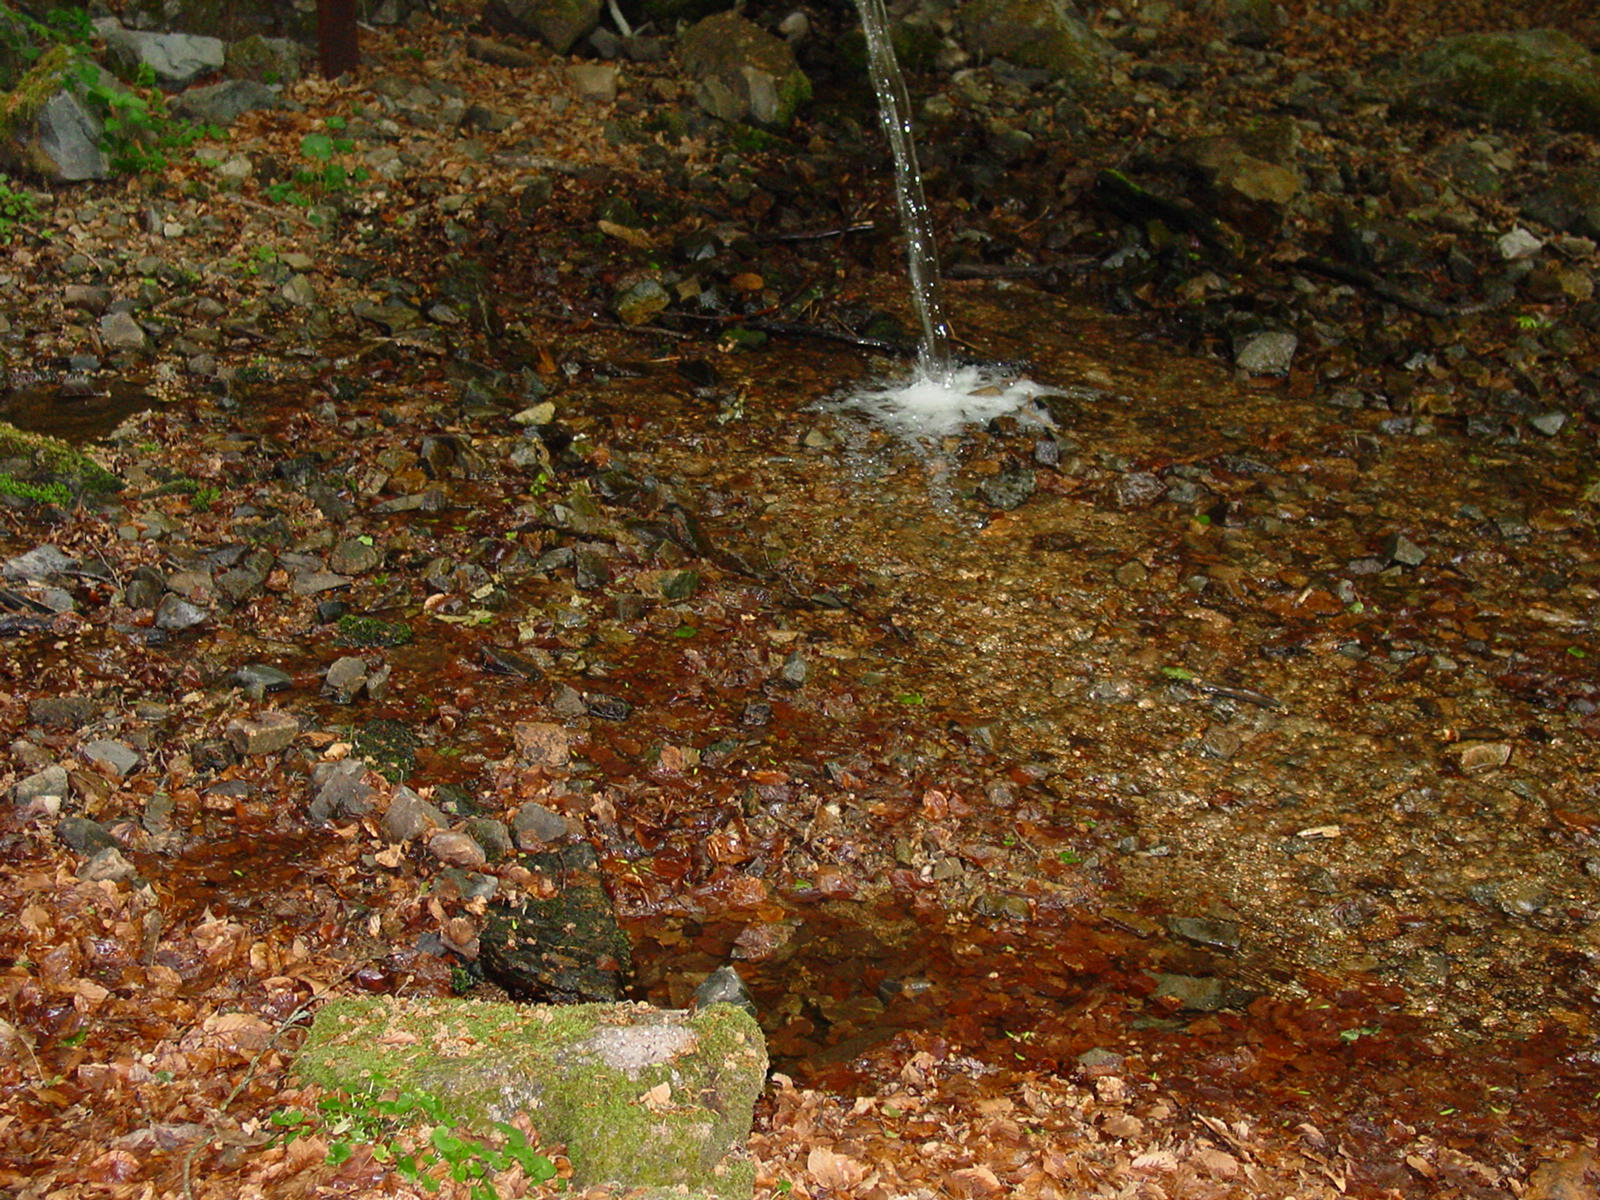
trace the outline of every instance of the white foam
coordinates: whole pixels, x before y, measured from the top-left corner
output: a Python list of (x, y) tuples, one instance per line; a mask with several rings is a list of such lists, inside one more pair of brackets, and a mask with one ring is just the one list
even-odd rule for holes
[(1028, 423), (1047, 424), (1049, 420), (1031, 400), (1049, 389), (997, 366), (959, 366), (938, 377), (922, 370), (900, 384), (863, 388), (836, 398), (839, 407), (860, 411), (900, 435), (913, 438), (938, 437), (955, 432), (964, 425), (985, 423), (997, 417), (1015, 413)]

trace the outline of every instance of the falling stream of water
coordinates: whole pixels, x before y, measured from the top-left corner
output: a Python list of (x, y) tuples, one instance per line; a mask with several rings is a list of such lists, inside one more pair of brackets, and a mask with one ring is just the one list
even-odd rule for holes
[(1029, 400), (1044, 389), (1001, 368), (955, 364), (952, 354), (950, 329), (944, 312), (938, 256), (913, 137), (909, 96), (892, 45), (885, 0), (858, 0), (867, 44), (870, 70), (895, 168), (896, 198), (906, 239), (911, 301), (920, 329), (916, 371), (910, 380), (856, 391), (844, 399), (847, 406), (863, 410), (903, 434), (915, 437), (944, 434), (966, 424), (1025, 409)]

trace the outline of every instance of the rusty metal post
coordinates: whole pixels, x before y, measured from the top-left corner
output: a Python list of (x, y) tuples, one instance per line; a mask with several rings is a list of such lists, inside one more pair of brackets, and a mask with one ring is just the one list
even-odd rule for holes
[(325, 78), (334, 79), (354, 69), (359, 63), (356, 0), (318, 0), (317, 15), (317, 27), (321, 70)]

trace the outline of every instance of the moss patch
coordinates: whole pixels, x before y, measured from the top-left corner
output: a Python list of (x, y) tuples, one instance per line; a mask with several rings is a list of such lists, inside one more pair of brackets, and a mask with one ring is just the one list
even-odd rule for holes
[(123, 481), (84, 453), (57, 438), (21, 430), (0, 420), (0, 464), (15, 484), (31, 484), (37, 486), (61, 485), (75, 494), (116, 492), (124, 486)]
[(1549, 127), (1600, 134), (1600, 61), (1570, 36), (1555, 30), (1524, 30), (1506, 33), (1472, 34), (1441, 39), (1422, 54), (1413, 67), (1418, 81), (1409, 99), (1416, 106), (1434, 112), (1485, 117), (1496, 124), (1513, 128)]
[(305, 1081), (356, 1094), (384, 1086), (428, 1092), (464, 1127), (486, 1133), (524, 1111), (547, 1142), (564, 1142), (579, 1186), (609, 1182), (658, 1192), (688, 1187), (690, 1193), (742, 1200), (752, 1194), (754, 1166), (740, 1153), (765, 1076), (767, 1057), (760, 1029), (743, 1009), (718, 1003), (692, 1015), (630, 1004), (530, 1006), (438, 999), (351, 998), (331, 1002), (320, 1010), (294, 1068)]

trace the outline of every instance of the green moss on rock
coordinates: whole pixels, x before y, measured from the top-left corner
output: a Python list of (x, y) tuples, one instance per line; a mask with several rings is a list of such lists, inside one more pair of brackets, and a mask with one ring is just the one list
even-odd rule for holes
[(1514, 128), (1546, 127), (1600, 134), (1600, 60), (1570, 36), (1555, 30), (1545, 29), (1455, 36), (1438, 40), (1417, 58), (1408, 74), (1415, 79), (1406, 96), (1410, 106), (1441, 113), (1485, 118), (1498, 125)]
[(120, 478), (100, 465), (85, 453), (54, 437), (22, 430), (0, 420), (0, 463), (15, 482), (46, 486), (59, 483), (75, 493), (105, 494), (120, 490), (124, 485)]
[(767, 1057), (760, 1029), (745, 1011), (727, 1004), (712, 1005), (692, 1015), (632, 1004), (531, 1006), (439, 999), (352, 998), (332, 1001), (319, 1011), (294, 1068), (305, 1081), (357, 1094), (388, 1086), (437, 1096), (453, 1120), (485, 1134), (524, 1111), (547, 1143), (564, 1142), (579, 1186), (611, 1182), (661, 1195), (695, 1194), (742, 1200), (752, 1195), (753, 1167), (741, 1150), (765, 1076)]

